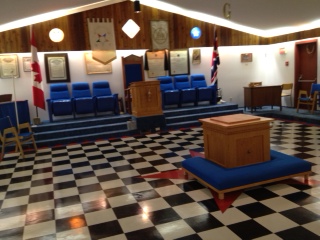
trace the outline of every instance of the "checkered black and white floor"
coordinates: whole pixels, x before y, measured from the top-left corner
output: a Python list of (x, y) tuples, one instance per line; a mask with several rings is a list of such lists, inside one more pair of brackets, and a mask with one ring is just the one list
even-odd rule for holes
[(313, 173), (308, 184), (285, 182), (271, 184), (244, 190), (225, 211), (221, 211), (214, 200), (211, 192), (196, 181), (179, 178), (144, 178), (139, 176), (179, 169), (183, 160), (190, 157), (190, 150), (203, 148), (202, 128), (185, 129), (134, 137), (114, 139), (81, 144), (39, 149), (37, 153), (29, 152), (24, 159), (18, 159), (18, 153), (8, 153), (0, 164), (0, 239), (38, 239), (118, 239), (153, 239), (232, 239), (320, 239), (320, 127), (276, 120), (271, 129), (271, 148), (278, 151), (305, 159), (313, 163)]

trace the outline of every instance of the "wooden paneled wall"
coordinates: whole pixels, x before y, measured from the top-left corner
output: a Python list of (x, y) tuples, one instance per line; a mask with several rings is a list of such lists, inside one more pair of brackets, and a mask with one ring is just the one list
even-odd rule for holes
[[(61, 51), (77, 51), (90, 50), (90, 45), (88, 35), (87, 18), (93, 18), (97, 19), (106, 18), (113, 19), (115, 29), (116, 41), (117, 50), (140, 49), (151, 49), (151, 37), (150, 20), (167, 20), (169, 25), (170, 48), (174, 49), (196, 47), (208, 47), (213, 45), (213, 33), (214, 25), (194, 19), (141, 5), (141, 12), (137, 14), (133, 10), (133, 3), (129, 1), (119, 3), (75, 14), (36, 24), (34, 26), (35, 35), (38, 47), (38, 51), (42, 52)], [(270, 38), (264, 38), (224, 27), (216, 26), (219, 40), (219, 46), (259, 45), (270, 44), (289, 41), (298, 40), (320, 36), (320, 29), (317, 29), (296, 33)], [(4, 32), (0, 32), (0, 53), (13, 53), (30, 52), (30, 26), (20, 28)], [(131, 40), (121, 29), (128, 19), (133, 19), (141, 28), (139, 33)], [(55, 43), (50, 40), (48, 35), (50, 30), (56, 27), (61, 29), (65, 32), (65, 37), (63, 41), (59, 43)], [(190, 37), (190, 29), (195, 26), (201, 27), (202, 35), (200, 39), (195, 40)]]

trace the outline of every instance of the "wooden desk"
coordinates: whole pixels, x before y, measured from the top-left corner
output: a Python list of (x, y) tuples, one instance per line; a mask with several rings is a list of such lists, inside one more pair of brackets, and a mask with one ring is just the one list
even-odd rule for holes
[(274, 119), (242, 114), (235, 114), (209, 118), (198, 120), (202, 123), (204, 144), (205, 158), (227, 168), (236, 167), (270, 160), (270, 123)]
[(244, 87), (244, 108), (246, 111), (246, 107), (250, 107), (252, 113), (254, 108), (264, 106), (280, 106), (280, 111), (282, 110), (281, 97), (281, 91), (282, 93), (281, 85), (277, 85), (273, 86), (266, 86), (248, 87)]

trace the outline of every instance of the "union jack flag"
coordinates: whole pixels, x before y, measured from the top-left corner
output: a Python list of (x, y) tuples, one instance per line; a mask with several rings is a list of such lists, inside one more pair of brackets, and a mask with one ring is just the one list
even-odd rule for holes
[(220, 63), (218, 48), (218, 39), (216, 31), (216, 27), (214, 30), (214, 36), (213, 51), (212, 55), (211, 72), (211, 85), (218, 84), (218, 79), (217, 75), (218, 71), (218, 66)]

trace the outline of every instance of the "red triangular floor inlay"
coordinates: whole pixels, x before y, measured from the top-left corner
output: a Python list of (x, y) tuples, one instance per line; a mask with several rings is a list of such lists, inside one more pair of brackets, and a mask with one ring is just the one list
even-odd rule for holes
[(140, 176), (142, 178), (155, 178), (172, 179), (187, 179), (189, 178), (185, 175), (184, 170), (180, 169), (176, 169), (178, 170), (174, 170), (162, 172), (153, 174)]
[(224, 194), (224, 199), (219, 199), (218, 194), (214, 191), (210, 189), (211, 192), (217, 205), (222, 213), (226, 211), (235, 200), (239, 197), (242, 192), (243, 191), (235, 191), (227, 193)]
[(192, 150), (189, 150), (191, 156), (194, 157), (203, 157), (204, 159), (204, 152), (200, 152)]
[(313, 187), (320, 186), (320, 181), (308, 178), (306, 181), (304, 178), (305, 177), (295, 177), (295, 178), (283, 180), (277, 183), (292, 184), (296, 184), (307, 185)]

